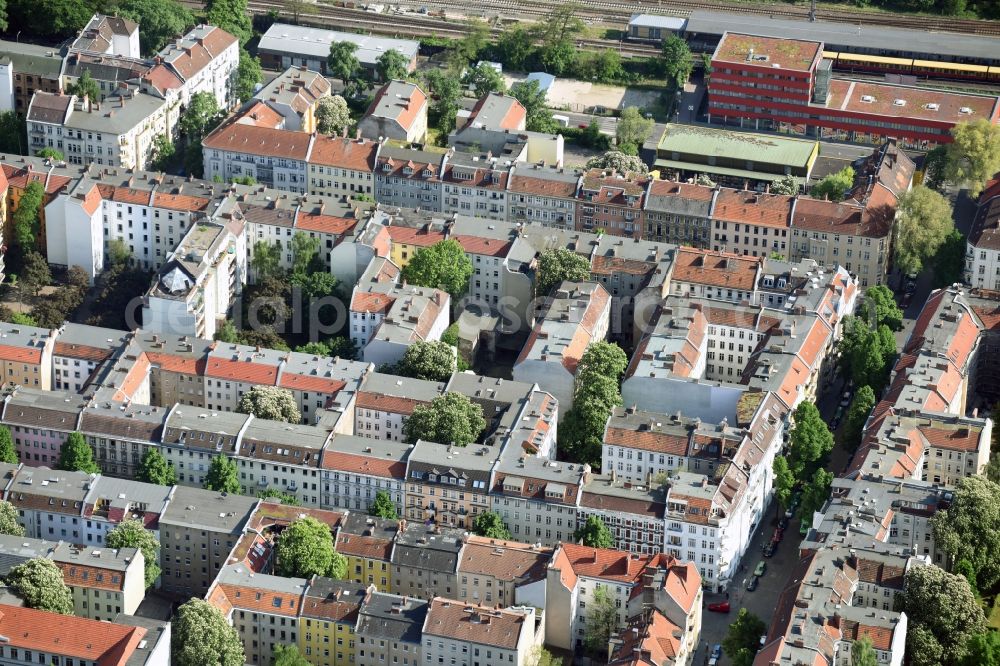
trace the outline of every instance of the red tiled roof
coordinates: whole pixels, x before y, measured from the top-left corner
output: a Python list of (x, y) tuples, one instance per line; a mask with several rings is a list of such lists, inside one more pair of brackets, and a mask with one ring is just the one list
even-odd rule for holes
[(687, 453), (689, 438), (685, 436), (679, 436), (671, 433), (648, 431), (643, 431), (626, 428), (608, 427), (604, 439), (604, 444), (634, 448), (666, 454), (683, 456)]
[(379, 142), (365, 139), (352, 139), (344, 137), (334, 137), (323, 135), (317, 135), (308, 159), (308, 163), (370, 173), (374, 171)]
[(57, 341), (54, 346), (54, 356), (61, 356), (94, 362), (100, 362), (110, 357), (112, 352), (107, 349), (72, 343), (61, 342)]
[(373, 312), (386, 313), (395, 301), (395, 297), (385, 294), (374, 292), (358, 292), (353, 295), (349, 310), (355, 312), (371, 313)]
[(151, 364), (158, 366), (161, 370), (172, 372), (194, 375), (204, 375), (206, 361), (202, 358), (197, 359), (158, 352), (145, 352), (145, 354)]
[(451, 237), (460, 244), (466, 253), (473, 254), (502, 257), (507, 255), (512, 245), (512, 242), (490, 238), (468, 235), (461, 235), (457, 234)]
[(682, 247), (677, 251), (672, 277), (674, 281), (687, 282), (748, 291), (753, 290), (756, 284), (757, 269), (763, 262), (763, 258), (753, 258), (735, 254)]
[(298, 617), (300, 602), (300, 593), (278, 593), (270, 590), (223, 583), (217, 586), (225, 595), (230, 604), (235, 608), (261, 613), (290, 617)]
[(400, 397), (365, 391), (361, 391), (357, 394), (356, 403), (356, 408), (407, 415), (411, 414), (416, 406), (427, 404), (427, 402), (404, 397)]
[(510, 179), (509, 188), (511, 192), (522, 193), (548, 197), (571, 199), (575, 197), (579, 179), (571, 181), (560, 179), (550, 179), (533, 176), (530, 170), (525, 170), (523, 173), (516, 171)]
[(253, 362), (237, 361), (215, 357), (209, 357), (206, 368), (205, 376), (220, 379), (226, 379), (251, 384), (276, 385), (278, 372), (278, 366)]
[(725, 188), (720, 191), (713, 212), (713, 218), (723, 221), (771, 227), (784, 228), (789, 226), (794, 197), (774, 194), (759, 194), (754, 192)]
[(357, 225), (358, 220), (352, 217), (345, 217), (312, 213), (300, 213), (297, 218), (295, 224), (295, 228), (306, 231), (342, 236), (350, 232)]
[(322, 457), (322, 468), (388, 478), (402, 479), (405, 477), (406, 463), (396, 459), (381, 459), (376, 457), (339, 452), (327, 448)]
[(42, 350), (38, 348), (26, 348), (0, 344), (0, 360), (11, 362), (37, 364), (41, 363), (42, 357)]
[(205, 148), (304, 161), (309, 153), (309, 148), (313, 135), (305, 132), (260, 127), (244, 124), (233, 118), (202, 139)]
[(393, 243), (397, 243), (427, 247), (445, 239), (445, 234), (441, 231), (427, 231), (422, 229), (398, 226), (388, 226), (387, 230), (390, 238)]
[(7, 639), (6, 644), (11, 647), (64, 656), (95, 663), (99, 666), (124, 666), (134, 652), (139, 642), (146, 633), (146, 629), (98, 621), (28, 608), (0, 605), (0, 633)]
[(334, 394), (343, 389), (347, 384), (343, 381), (324, 377), (320, 377), (283, 372), (280, 379), (279, 386), (292, 390)]

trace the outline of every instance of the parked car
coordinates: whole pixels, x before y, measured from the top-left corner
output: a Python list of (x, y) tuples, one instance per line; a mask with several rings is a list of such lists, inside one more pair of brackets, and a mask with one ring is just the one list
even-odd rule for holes
[(729, 601), (722, 601), (708, 604), (708, 610), (712, 612), (725, 613), (730, 613), (730, 605)]
[(754, 570), (754, 576), (758, 577), (763, 576), (766, 570), (766, 564), (764, 561), (760, 561)]
[(772, 537), (772, 541), (781, 543), (780, 542), (783, 538), (783, 530), (781, 527), (777, 527)]
[(751, 577), (746, 587), (747, 592), (752, 592), (757, 588), (759, 580), (757, 575)]
[(722, 648), (721, 644), (716, 644), (712, 647), (711, 656), (717, 658), (721, 658), (722, 652)]
[(719, 662), (719, 659), (715, 657), (710, 657), (707, 663), (707, 666), (718, 666)]
[(777, 548), (777, 544), (772, 541), (764, 545), (763, 551), (763, 555), (765, 558), (769, 558), (773, 556)]
[(782, 529), (786, 529), (788, 525), (790, 518), (787, 514), (783, 516), (782, 516), (780, 520), (779, 521), (779, 525)]

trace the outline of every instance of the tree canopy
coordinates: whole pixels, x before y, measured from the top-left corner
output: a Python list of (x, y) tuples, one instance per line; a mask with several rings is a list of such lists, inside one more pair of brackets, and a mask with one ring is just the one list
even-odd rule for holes
[(794, 176), (788, 175), (780, 178), (771, 183), (769, 191), (773, 194), (784, 195), (793, 195), (798, 194), (800, 189), (799, 182)]
[(472, 532), (479, 536), (494, 539), (505, 540), (509, 540), (511, 537), (510, 533), (499, 514), (491, 511), (487, 511), (479, 514), (473, 522), (472, 528)]
[(176, 473), (171, 463), (154, 447), (148, 447), (142, 457), (136, 475), (137, 480), (147, 483), (168, 486), (176, 483)]
[(896, 266), (905, 273), (916, 273), (922, 269), (925, 262), (934, 257), (954, 229), (951, 204), (943, 195), (926, 187), (918, 186), (900, 196), (897, 212), (897, 236), (894, 246), (894, 253)]
[(206, 23), (216, 26), (237, 37), (241, 46), (245, 45), (253, 35), (253, 29), (251, 15), (248, 9), (247, 0), (209, 0), (206, 4)]
[(893, 293), (886, 285), (878, 285), (867, 288), (864, 295), (863, 305), (867, 320), (875, 326), (885, 325), (892, 331), (902, 330), (903, 313), (897, 304)]
[(783, 509), (787, 509), (790, 505), (793, 492), (796, 482), (796, 478), (790, 468), (786, 457), (780, 455), (775, 457), (772, 467), (773, 475), (773, 487), (775, 499)]
[(839, 171), (826, 176), (813, 186), (810, 193), (812, 197), (820, 199), (827, 199), (831, 201), (842, 201), (847, 193), (853, 185), (855, 177), (855, 172), (852, 167), (847, 166)]
[(236, 462), (221, 454), (213, 457), (205, 477), (204, 489), (234, 494), (239, 493), (241, 488), (238, 477), (238, 470)]
[(114, 10), (115, 15), (132, 20), (140, 25), (139, 34), (141, 52), (146, 55), (152, 55), (159, 51), (179, 35), (184, 34), (189, 27), (195, 24), (194, 16), (186, 7), (173, 0), (119, 0), (116, 4)]
[(950, 182), (968, 187), (972, 196), (978, 196), (988, 182), (1000, 169), (1000, 128), (985, 118), (980, 118), (970, 122), (960, 122), (951, 129), (953, 142), (946, 144), (946, 156), (945, 177)]
[(17, 596), (23, 599), (27, 607), (67, 615), (73, 615), (74, 607), (71, 591), (65, 583), (61, 569), (52, 561), (46, 558), (39, 557), (25, 562), (11, 569), (6, 579), (7, 584)]
[(635, 173), (642, 175), (648, 174), (648, 168), (638, 156), (626, 154), (620, 150), (611, 150), (592, 158), (585, 165), (587, 169), (595, 169), (609, 170), (620, 174)]
[(589, 653), (599, 655), (606, 655), (610, 638), (619, 629), (619, 613), (614, 600), (610, 596), (608, 585), (596, 589), (587, 609), (584, 638), (584, 643)]
[(312, 666), (310, 662), (300, 653), (297, 645), (293, 644), (275, 644), (272, 654), (273, 666)]
[(345, 99), (339, 95), (320, 98), (315, 113), (318, 132), (330, 135), (337, 135), (350, 126), (351, 122), (350, 110)]
[(243, 646), (236, 628), (229, 623), (220, 611), (206, 601), (199, 599), (193, 599), (180, 606), (172, 622), (171, 663), (177, 666), (204, 666), (208, 664), (219, 666), (243, 666), (245, 662)]
[(401, 360), (390, 369), (393, 374), (424, 380), (442, 382), (448, 381), (457, 368), (455, 348), (443, 341), (419, 341), (408, 347)]
[(878, 666), (878, 658), (870, 638), (865, 636), (853, 643), (851, 656), (852, 660), (852, 666)]
[(803, 481), (812, 477), (820, 462), (833, 448), (834, 438), (816, 406), (813, 402), (803, 401), (796, 409), (793, 416), (794, 423), (790, 435), (788, 458), (789, 467), (798, 480)]
[(256, 91), (256, 85), (262, 81), (262, 68), (259, 58), (250, 54), (245, 48), (241, 47), (239, 53), (239, 59), (234, 86), (234, 96), (243, 102), (251, 99)]
[(964, 657), (971, 636), (982, 633), (986, 628), (985, 616), (966, 579), (961, 576), (948, 573), (936, 566), (917, 566), (909, 569), (905, 575), (904, 591), (899, 597), (899, 609), (907, 614), (910, 625), (907, 636), (907, 652), (913, 666), (938, 666), (942, 664), (954, 664)]
[(40, 220), (39, 216), (44, 198), (44, 187), (36, 180), (32, 180), (24, 189), (12, 215), (14, 225), (15, 239), (23, 252), (35, 248), (37, 235), (40, 229)]
[(661, 58), (668, 85), (675, 89), (680, 89), (687, 82), (694, 65), (693, 57), (686, 41), (678, 36), (672, 34), (662, 41)]
[(473, 86), (473, 92), (477, 98), (481, 98), (490, 93), (504, 94), (506, 87), (502, 74), (489, 64), (485, 62), (481, 62), (467, 71), (463, 79), (463, 83)]
[(431, 246), (417, 251), (415, 255), (402, 270), (402, 276), (408, 283), (425, 287), (439, 288), (448, 293), (452, 299), (458, 299), (467, 291), (473, 271), (472, 262), (460, 244), (455, 239), (449, 239), (438, 242)]
[(957, 229), (952, 229), (950, 233), (946, 236), (933, 259), (934, 287), (944, 287), (962, 282), (965, 265), (965, 256), (967, 245), (966, 237)]
[(383, 490), (378, 490), (374, 499), (368, 508), (368, 514), (385, 519), (397, 519), (398, 515), (396, 507), (389, 494)]
[(251, 414), (257, 418), (290, 423), (301, 423), (301, 413), (298, 405), (290, 390), (284, 388), (272, 386), (256, 386), (242, 395), (236, 409), (238, 413)]
[(616, 343), (600, 340), (590, 344), (584, 352), (577, 366), (576, 381), (577, 385), (586, 385), (599, 378), (609, 378), (616, 383), (620, 382), (623, 375), (628, 366), (628, 356)]
[(724, 652), (730, 659), (734, 666), (751, 666), (758, 648), (760, 636), (766, 632), (768, 626), (758, 617), (745, 608), (741, 608), (738, 613), (734, 622), (729, 626), (727, 634), (722, 643)]
[(1000, 550), (1000, 485), (982, 476), (971, 476), (960, 481), (952, 502), (946, 510), (937, 512), (931, 520), (936, 546), (946, 552), (953, 561), (966, 560), (971, 564), (980, 589), (992, 590), (1000, 583), (1000, 560), (995, 556)]
[(588, 547), (610, 549), (615, 548), (615, 540), (611, 531), (598, 516), (588, 516), (584, 524), (577, 529), (574, 533), (574, 540)]
[(331, 42), (327, 63), (329, 73), (340, 79), (345, 85), (358, 74), (361, 66), (356, 54), (358, 47), (356, 43), (348, 41)]
[(100, 469), (93, 459), (93, 452), (80, 432), (72, 432), (67, 437), (60, 450), (60, 455), (56, 467), (57, 469), (69, 471), (77, 471), (89, 473), (99, 473)]
[(556, 123), (546, 105), (547, 93), (540, 86), (538, 81), (533, 79), (516, 83), (510, 87), (509, 94), (520, 102), (526, 111), (526, 129), (530, 131), (551, 133), (556, 128)]
[(0, 462), (10, 464), (16, 465), (19, 461), (10, 429), (6, 426), (0, 426)]
[(159, 576), (161, 571), (159, 564), (158, 550), (160, 545), (151, 531), (147, 530), (142, 522), (136, 519), (125, 519), (106, 534), (105, 543), (109, 548), (136, 548), (142, 552), (144, 559), (144, 569), (145, 587), (150, 588)]
[(18, 521), (19, 516), (18, 511), (14, 505), (5, 500), (0, 500), (0, 535), (19, 536), (24, 536), (25, 532), (24, 527)]
[(958, 666), (1000, 666), (1000, 633), (990, 630), (983, 633), (972, 635), (967, 642), (965, 656), (958, 662)]
[(283, 531), (278, 539), (276, 549), (276, 571), (279, 576), (309, 578), (314, 575), (342, 579), (346, 576), (347, 562), (344, 556), (336, 552), (330, 526), (310, 516), (306, 516), (295, 521)]
[(624, 108), (616, 125), (616, 135), (618, 146), (620, 151), (629, 155), (637, 155), (639, 150), (648, 137), (654, 126), (654, 120), (650, 118), (645, 118), (638, 108), (634, 106)]
[(449, 392), (434, 399), (430, 404), (418, 405), (404, 423), (403, 430), (407, 442), (412, 443), (423, 440), (449, 445), (464, 446), (476, 441), (485, 428), (486, 423), (481, 406), (462, 394), (455, 392)]
[(404, 80), (408, 73), (408, 67), (409, 63), (406, 57), (397, 50), (391, 49), (382, 53), (376, 61), (375, 65), (375, 69), (381, 81), (386, 82), (393, 80)]
[(875, 393), (870, 386), (864, 385), (859, 388), (853, 397), (845, 419), (844, 434), (844, 439), (852, 448), (856, 448), (860, 443), (863, 432), (863, 426), (876, 403)]
[(536, 294), (540, 296), (548, 295), (558, 284), (564, 281), (584, 282), (590, 279), (591, 269), (589, 260), (573, 251), (565, 248), (548, 249), (539, 256), (536, 277)]

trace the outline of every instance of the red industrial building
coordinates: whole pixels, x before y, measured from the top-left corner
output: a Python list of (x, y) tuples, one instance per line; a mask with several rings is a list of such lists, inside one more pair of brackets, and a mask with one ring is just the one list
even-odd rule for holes
[(823, 42), (775, 38), (726, 32), (713, 55), (709, 87), (709, 121), (762, 130), (772, 130), (861, 143), (880, 143), (892, 137), (906, 147), (925, 148), (950, 141), (949, 130), (959, 122), (985, 118), (995, 123), (1000, 119), (1000, 98), (990, 95), (962, 94), (906, 85), (832, 78), (830, 60), (823, 60)]

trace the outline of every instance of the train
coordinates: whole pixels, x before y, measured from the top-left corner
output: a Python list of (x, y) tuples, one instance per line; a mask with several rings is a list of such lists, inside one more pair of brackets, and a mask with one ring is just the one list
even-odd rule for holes
[(1000, 82), (1000, 66), (995, 65), (989, 66), (984, 65), (870, 55), (833, 51), (823, 51), (823, 57), (831, 61), (835, 70), (853, 72), (882, 73), (908, 75), (933, 79), (947, 79), (982, 82)]

